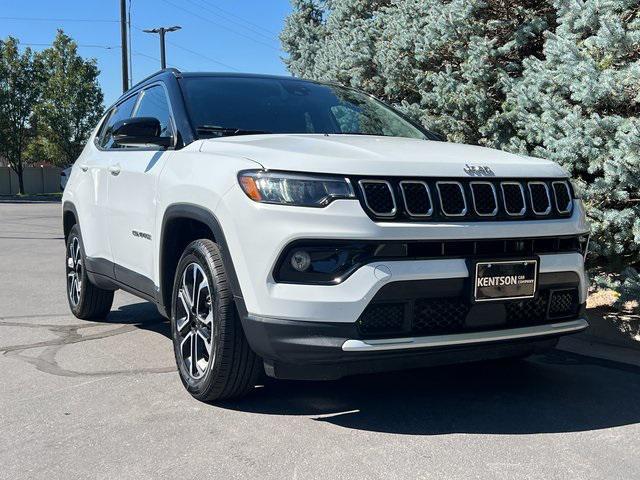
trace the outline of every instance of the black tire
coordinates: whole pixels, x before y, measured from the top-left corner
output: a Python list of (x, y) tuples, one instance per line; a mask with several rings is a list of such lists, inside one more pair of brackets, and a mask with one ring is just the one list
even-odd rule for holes
[[(181, 381), (192, 396), (201, 401), (208, 402), (241, 397), (252, 391), (263, 373), (262, 361), (251, 349), (245, 337), (229, 286), (226, 273), (217, 244), (207, 239), (200, 239), (189, 244), (183, 253), (177, 267), (172, 294), (171, 327), (175, 356)], [(207, 337), (209, 348), (207, 356)]]
[[(86, 320), (99, 319), (105, 318), (111, 310), (115, 291), (102, 289), (91, 283), (85, 270), (86, 258), (79, 226), (77, 224), (72, 227), (67, 239), (66, 250), (66, 289), (69, 306), (75, 317)], [(76, 284), (72, 276), (75, 272)]]

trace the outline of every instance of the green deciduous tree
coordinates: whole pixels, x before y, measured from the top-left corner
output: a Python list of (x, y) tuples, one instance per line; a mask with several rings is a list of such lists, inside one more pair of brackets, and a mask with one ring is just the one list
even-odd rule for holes
[(42, 100), (35, 109), (39, 134), (37, 150), (43, 153), (50, 162), (63, 166), (71, 165), (80, 154), (90, 133), (101, 117), (103, 110), (103, 95), (97, 80), (99, 73), (95, 59), (86, 60), (77, 54), (77, 44), (68, 36), (59, 30), (52, 46), (42, 52), (45, 77)]
[(10, 37), (0, 43), (0, 155), (6, 158), (9, 165), (17, 174), (19, 181), (19, 193), (24, 193), (23, 171), (25, 163), (25, 152), (29, 143), (34, 138), (33, 117), (34, 108), (41, 97), (42, 64), (38, 55), (34, 54), (28, 47), (20, 54), (18, 42), (15, 38)]

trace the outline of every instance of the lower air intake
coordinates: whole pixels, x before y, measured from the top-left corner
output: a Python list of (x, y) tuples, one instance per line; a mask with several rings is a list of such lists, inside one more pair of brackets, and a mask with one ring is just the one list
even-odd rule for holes
[(391, 334), (402, 330), (404, 321), (404, 304), (399, 303), (393, 304), (380, 304), (367, 307), (357, 322), (358, 327), (361, 333), (368, 336), (374, 336), (378, 335)]
[(559, 319), (565, 320), (578, 317), (580, 307), (578, 291), (576, 287), (557, 289), (543, 289), (536, 298), (495, 302), (496, 309), (490, 314), (496, 316), (485, 326), (479, 325), (473, 321), (478, 318), (478, 306), (471, 303), (467, 297), (459, 296), (444, 298), (417, 298), (409, 301), (389, 303), (373, 303), (367, 307), (356, 323), (359, 331), (363, 338), (443, 335), (482, 330), (497, 330), (541, 325), (551, 323)]

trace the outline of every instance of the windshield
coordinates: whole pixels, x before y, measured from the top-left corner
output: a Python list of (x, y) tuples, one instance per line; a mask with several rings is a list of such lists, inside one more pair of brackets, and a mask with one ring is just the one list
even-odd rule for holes
[(299, 80), (243, 77), (203, 77), (184, 77), (184, 94), (191, 118), (200, 138), (239, 135), (272, 133), (317, 134), (345, 134), (387, 136), (426, 139), (426, 135), (392, 109), (367, 95), (351, 89)]

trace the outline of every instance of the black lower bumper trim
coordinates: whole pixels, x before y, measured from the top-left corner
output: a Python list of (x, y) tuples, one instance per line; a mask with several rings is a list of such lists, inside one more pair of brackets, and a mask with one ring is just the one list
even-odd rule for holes
[(555, 346), (560, 335), (549, 335), (525, 339), (509, 340), (471, 345), (439, 347), (435, 348), (377, 352), (347, 352), (342, 350), (342, 346), (347, 339), (359, 338), (355, 324), (296, 321), (252, 316), (248, 315), (242, 319), (243, 328), (251, 348), (264, 359), (266, 373), (274, 378), (304, 380), (331, 380), (350, 375), (389, 371), (528, 355)]

